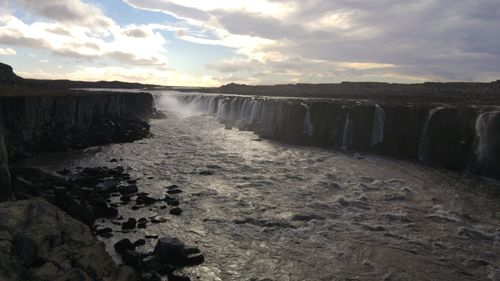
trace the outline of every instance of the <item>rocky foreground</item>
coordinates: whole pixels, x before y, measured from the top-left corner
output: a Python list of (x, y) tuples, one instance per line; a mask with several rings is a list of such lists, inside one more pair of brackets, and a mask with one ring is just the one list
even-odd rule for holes
[(36, 198), (28, 200), (5, 202), (0, 204), (0, 279), (5, 281), (24, 280), (53, 280), (135, 280), (134, 270), (127, 266), (117, 266), (104, 248), (104, 243), (96, 241), (89, 227), (68, 215), (42, 198)]
[[(125, 205), (135, 210), (157, 204), (161, 204), (163, 209), (169, 208), (170, 215), (181, 215), (182, 211), (179, 200), (176, 195), (183, 192), (175, 185), (165, 187), (165, 195), (160, 198), (153, 198), (144, 192), (140, 192), (136, 184), (137, 180), (132, 178), (122, 166), (114, 168), (99, 167), (91, 168), (80, 168), (76, 171), (62, 170), (54, 174), (49, 174), (38, 169), (21, 167), (12, 169), (12, 186), (16, 198), (23, 198), (38, 202), (59, 207), (58, 216), (69, 216), (79, 221), (78, 225), (90, 234), (98, 235), (104, 239), (114, 236), (112, 228), (96, 228), (94, 222), (100, 218), (108, 218), (121, 228), (121, 233), (127, 233), (137, 228), (145, 229), (153, 224), (167, 223), (166, 219), (160, 216), (136, 218), (125, 218), (119, 214), (117, 206)], [(143, 281), (151, 281), (160, 280), (161, 276), (169, 276), (169, 280), (190, 280), (184, 277), (173, 275), (174, 271), (183, 267), (199, 265), (204, 262), (204, 257), (198, 248), (185, 246), (179, 239), (171, 237), (146, 236), (133, 242), (126, 238), (122, 239), (114, 245), (114, 249), (121, 258), (123, 264), (134, 268), (127, 270), (133, 272), (131, 279), (135, 280), (134, 276)], [(54, 213), (42, 213), (37, 217), (27, 220), (25, 228), (31, 228), (30, 222), (34, 222), (35, 226), (46, 221), (54, 221)], [(146, 239), (151, 240), (157, 240), (154, 252), (142, 252), (138, 248), (146, 243)], [(38, 249), (47, 243), (37, 240), (29, 242), (30, 248)], [(31, 270), (31, 263), (20, 265), (19, 273)], [(102, 274), (90, 276), (90, 280), (106, 280)], [(12, 218), (8, 213), (0, 213), (0, 221)], [(22, 249), (14, 248), (14, 254), (23, 256)], [(0, 260), (10, 260), (9, 255), (0, 254)], [(19, 201), (4, 203), (10, 206), (17, 206)], [(87, 249), (82, 247), (75, 250), (87, 254)], [(53, 279), (37, 279), (30, 276), (31, 280), (57, 280), (55, 274)], [(102, 247), (101, 251), (104, 256), (109, 257)], [(49, 223), (48, 229), (54, 228), (54, 224)], [(46, 201), (35, 198), (44, 198)], [(24, 280), (15, 278), (11, 280)]]
[[(169, 280), (189, 280), (189, 278), (175, 275), (175, 269), (201, 264), (205, 258), (197, 248), (188, 247), (174, 237), (146, 237), (133, 242), (126, 238), (119, 241), (114, 247), (123, 265), (117, 265), (96, 236), (106, 239), (114, 235), (110, 228), (97, 229), (93, 223), (99, 218), (112, 218), (124, 234), (135, 228), (145, 228), (154, 223), (166, 223), (165, 219), (160, 217), (146, 218), (123, 218), (118, 211), (118, 204), (128, 205), (135, 210), (158, 202), (173, 215), (182, 215), (178, 200), (173, 196), (181, 191), (174, 186), (168, 187), (163, 198), (153, 198), (140, 191), (136, 184), (123, 167), (109, 168), (104, 167), (80, 168), (75, 171), (63, 170), (53, 174), (16, 164), (20, 160), (40, 153), (76, 150), (104, 144), (130, 142), (150, 136), (148, 119), (156, 116), (152, 95), (145, 93), (94, 92), (69, 90), (69, 87), (123, 86), (129, 88), (139, 85), (116, 82), (89, 83), (69, 81), (26, 80), (14, 74), (11, 67), (0, 63), (0, 203), (0, 223), (0, 281), (106, 280), (126, 280), (157, 281), (167, 275)], [(147, 238), (157, 240), (154, 251), (146, 252), (138, 250)]]

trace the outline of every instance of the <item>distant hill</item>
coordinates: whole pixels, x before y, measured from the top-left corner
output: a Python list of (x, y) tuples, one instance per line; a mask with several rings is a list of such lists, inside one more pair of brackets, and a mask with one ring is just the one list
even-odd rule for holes
[(415, 84), (404, 84), (373, 82), (345, 82), (333, 84), (304, 84), (258, 85), (248, 85), (231, 83), (220, 87), (206, 88), (190, 88), (175, 89), (179, 91), (244, 95), (319, 98), (350, 99), (360, 99), (384, 102), (405, 103), (430, 103), (483, 104), (500, 105), (500, 80), (481, 83), (471, 82), (430, 82)]
[(35, 87), (63, 89), (80, 88), (109, 88), (132, 89), (171, 89), (170, 87), (151, 84), (134, 83), (117, 81), (103, 81), (91, 82), (83, 81), (59, 80), (26, 79), (18, 76), (15, 74), (12, 67), (6, 64), (0, 62), (0, 84), (7, 85), (31, 86)]

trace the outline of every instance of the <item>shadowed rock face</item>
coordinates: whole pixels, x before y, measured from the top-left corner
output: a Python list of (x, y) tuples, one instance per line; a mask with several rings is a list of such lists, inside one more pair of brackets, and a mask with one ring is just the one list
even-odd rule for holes
[(236, 126), (240, 128), (254, 131), (261, 136), (294, 144), (318, 146), (339, 149), (371, 152), (405, 159), (421, 161), (428, 164), (455, 170), (468, 170), (478, 174), (500, 179), (500, 113), (497, 108), (488, 106), (471, 106), (391, 104), (376, 104), (368, 102), (322, 99), (294, 99), (207, 95), (178, 95), (178, 100), (196, 109), (214, 114), (228, 127)]
[(14, 73), (12, 67), (6, 64), (0, 63), (0, 83), (15, 83), (20, 81), (22, 79)]
[(144, 120), (152, 114), (152, 95), (145, 93), (117, 93), (81, 94), (54, 96), (4, 97), (0, 98), (1, 118), (4, 124), (4, 132), (9, 159), (14, 160), (36, 153), (51, 151), (64, 151), (72, 149), (80, 149), (96, 145), (117, 142), (126, 142), (139, 139), (149, 135), (149, 125)]
[(120, 280), (133, 280), (132, 270), (126, 267), (118, 268), (105, 250), (104, 244), (95, 239), (87, 226), (72, 218), (42, 199), (34, 199), (25, 201), (5, 202), (0, 204), (0, 279), (5, 281), (24, 280)]
[(10, 175), (8, 167), (8, 160), (7, 152), (4, 139), (2, 127), (0, 121), (0, 202), (10, 199), (12, 194), (11, 191)]

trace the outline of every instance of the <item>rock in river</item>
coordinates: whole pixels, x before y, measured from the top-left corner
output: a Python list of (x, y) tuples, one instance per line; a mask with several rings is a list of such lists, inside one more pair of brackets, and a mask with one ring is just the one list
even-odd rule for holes
[(0, 204), (0, 280), (10, 281), (19, 280), (28, 280), (32, 281), (47, 280), (134, 280), (133, 271), (128, 267), (118, 267), (106, 251), (103, 243), (96, 240), (90, 231), (89, 227), (67, 215), (60, 210), (43, 199), (37, 198), (23, 201), (4, 202)]

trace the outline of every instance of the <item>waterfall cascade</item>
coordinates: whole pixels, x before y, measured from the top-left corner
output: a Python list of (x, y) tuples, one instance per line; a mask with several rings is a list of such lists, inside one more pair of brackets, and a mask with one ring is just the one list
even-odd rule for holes
[(498, 162), (500, 158), (500, 111), (489, 111), (481, 114), (477, 117), (475, 125), (475, 131), (476, 137), (475, 142), (476, 144), (474, 153), (483, 173), (490, 176), (500, 176), (500, 166)]
[(418, 154), (419, 161), (428, 161), (428, 149), (429, 145), (430, 137), (428, 130), (433, 118), (434, 114), (443, 109), (445, 107), (436, 107), (429, 111), (428, 116), (425, 122), (420, 140), (419, 149), (419, 156)]
[(353, 123), (351, 119), (350, 118), (349, 113), (347, 113), (345, 122), (344, 127), (342, 141), (342, 149), (345, 150), (349, 149), (352, 147), (353, 135)]
[[(190, 109), (212, 114), (228, 127), (236, 126), (242, 129), (249, 129), (264, 137), (296, 144), (331, 147), (346, 150), (366, 150), (406, 159), (413, 159), (431, 163), (447, 168), (458, 170), (473, 166), (470, 154), (482, 167), (478, 173), (500, 178), (500, 171), (495, 172), (500, 158), (500, 111), (478, 106), (465, 106), (458, 109), (444, 106), (436, 107), (429, 110), (425, 105), (415, 106), (386, 104), (380, 105), (360, 102), (352, 103), (345, 101), (310, 99), (287, 99), (267, 97), (188, 94), (176, 94), (176, 99)], [(452, 144), (464, 143), (466, 145), (443, 149), (443, 139)], [(448, 127), (438, 128), (447, 124), (455, 124), (460, 133)], [(435, 116), (443, 109), (448, 110), (439, 115), (439, 123)], [(451, 164), (449, 159), (459, 159)], [(475, 124), (475, 129), (467, 123)], [(478, 119), (470, 120), (470, 116)], [(471, 145), (475, 138), (475, 146)]]
[(306, 111), (304, 119), (304, 128), (303, 133), (308, 136), (312, 136), (313, 134), (314, 129), (313, 125), (311, 121), (310, 108), (307, 104), (303, 103), (300, 104), (307, 109), (306, 110)]
[(380, 105), (376, 104), (375, 107), (374, 113), (373, 128), (371, 138), (371, 146), (374, 146), (380, 143), (382, 143), (384, 136), (385, 116), (385, 112), (383, 108)]

